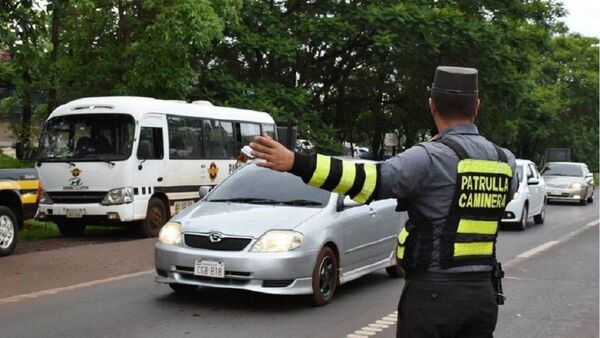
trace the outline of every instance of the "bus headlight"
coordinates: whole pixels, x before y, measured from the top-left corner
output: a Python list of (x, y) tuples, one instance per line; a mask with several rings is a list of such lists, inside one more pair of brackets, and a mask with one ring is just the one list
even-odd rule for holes
[(105, 196), (101, 203), (103, 205), (112, 205), (129, 203), (133, 202), (133, 187), (124, 187), (110, 190)]
[(259, 239), (252, 247), (249, 251), (256, 252), (282, 252), (294, 250), (300, 246), (303, 242), (303, 235), (298, 232), (290, 230), (273, 230), (267, 232), (262, 236)]
[(182, 240), (181, 228), (181, 224), (176, 222), (167, 222), (161, 229), (158, 236), (158, 242), (169, 245), (177, 245), (181, 244)]

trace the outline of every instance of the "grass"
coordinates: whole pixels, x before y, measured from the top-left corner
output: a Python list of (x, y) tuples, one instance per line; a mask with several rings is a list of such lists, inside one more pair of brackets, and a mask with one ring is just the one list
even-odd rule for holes
[(22, 168), (33, 168), (34, 164), (35, 161), (20, 161), (4, 154), (0, 153), (0, 169)]
[[(35, 220), (31, 219), (25, 221), (24, 229), (19, 232), (19, 241), (25, 241), (62, 237), (55, 223)], [(95, 235), (99, 236), (117, 233), (123, 233), (125, 230), (119, 227), (93, 226), (87, 226), (83, 236)]]

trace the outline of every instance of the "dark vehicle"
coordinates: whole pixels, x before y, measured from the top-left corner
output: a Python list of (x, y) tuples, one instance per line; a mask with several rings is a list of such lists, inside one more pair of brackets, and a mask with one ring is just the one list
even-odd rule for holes
[(33, 169), (2, 169), (0, 172), (0, 256), (10, 255), (15, 250), (18, 239), (18, 233), (23, 227), (25, 219), (33, 218), (37, 209), (39, 182), (37, 172)]
[(548, 148), (545, 150), (544, 161), (543, 165), (544, 164), (551, 162), (570, 162), (571, 160), (571, 149), (569, 148)]

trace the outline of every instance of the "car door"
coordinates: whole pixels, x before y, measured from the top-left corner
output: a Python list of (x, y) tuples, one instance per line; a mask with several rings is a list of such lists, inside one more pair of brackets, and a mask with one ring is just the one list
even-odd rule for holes
[(375, 229), (377, 217), (377, 210), (370, 205), (361, 205), (350, 200), (349, 197), (345, 197), (345, 202), (343, 202), (344, 197), (339, 197), (338, 205), (342, 206), (338, 208), (339, 216), (339, 220), (343, 228), (343, 250), (344, 254), (343, 265), (343, 273), (347, 273), (351, 271), (372, 263), (377, 260), (380, 248), (377, 245), (377, 241), (382, 235), (379, 229)]
[[(530, 194), (529, 203), (530, 206), (529, 211), (529, 215), (536, 215), (540, 213), (542, 209), (543, 205), (544, 197), (544, 193), (543, 184), (539, 174), (533, 163), (528, 163), (528, 185)], [(529, 179), (537, 180), (537, 184), (529, 184)]]

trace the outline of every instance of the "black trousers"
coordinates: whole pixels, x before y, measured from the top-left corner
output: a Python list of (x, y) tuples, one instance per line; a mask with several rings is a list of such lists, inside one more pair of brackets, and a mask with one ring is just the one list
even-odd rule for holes
[(491, 281), (433, 281), (407, 280), (398, 307), (398, 317), (397, 338), (403, 338), (492, 337), (497, 322), (498, 308), (493, 287)]

